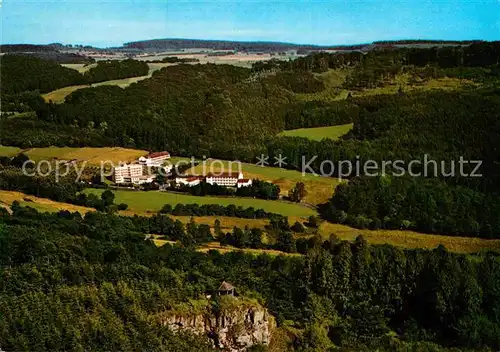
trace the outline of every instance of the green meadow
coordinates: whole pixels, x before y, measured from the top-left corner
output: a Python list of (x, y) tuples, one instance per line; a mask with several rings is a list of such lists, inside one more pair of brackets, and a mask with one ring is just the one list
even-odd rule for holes
[(303, 128), (291, 130), (287, 130), (280, 133), (280, 136), (296, 137), (300, 137), (307, 138), (313, 140), (319, 141), (323, 139), (331, 139), (336, 140), (347, 133), (353, 128), (353, 124), (351, 123), (349, 124), (323, 127), (307, 128)]
[(0, 156), (3, 156), (12, 157), (18, 154), (21, 150), (21, 149), (17, 147), (5, 146), (1, 146), (0, 144)]
[[(315, 210), (302, 205), (284, 202), (249, 198), (223, 197), (215, 197), (207, 196), (201, 197), (174, 193), (155, 191), (146, 191), (118, 190), (113, 192), (116, 194), (115, 203), (127, 203), (130, 211), (139, 213), (152, 212), (158, 212), (165, 204), (169, 204), (173, 206), (177, 204), (197, 204), (201, 205), (208, 204), (216, 204), (226, 206), (231, 204), (244, 207), (252, 207), (270, 212), (278, 213), (287, 216), (305, 217), (316, 214)], [(88, 194), (92, 193), (99, 196), (104, 190), (94, 189), (86, 189), (84, 192)]]

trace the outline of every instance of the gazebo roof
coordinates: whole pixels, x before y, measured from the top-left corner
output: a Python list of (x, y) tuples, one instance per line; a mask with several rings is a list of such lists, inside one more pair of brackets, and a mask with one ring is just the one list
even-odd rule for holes
[(225, 281), (223, 281), (220, 286), (218, 290), (221, 291), (229, 291), (234, 289), (234, 286), (231, 284)]

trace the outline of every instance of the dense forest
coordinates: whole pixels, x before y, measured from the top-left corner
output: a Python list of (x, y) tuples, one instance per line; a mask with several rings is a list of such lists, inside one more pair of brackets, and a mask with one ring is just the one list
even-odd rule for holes
[(94, 83), (111, 80), (133, 77), (144, 76), (148, 74), (149, 68), (146, 62), (129, 59), (127, 60), (119, 61), (115, 60), (111, 61), (98, 62), (97, 66), (92, 68), (84, 73), (83, 75), (87, 83)]
[(24, 111), (28, 109), (35, 110), (40, 109), (40, 102), (31, 95), (42, 93), (46, 93), (66, 86), (88, 84), (111, 80), (147, 75), (149, 70), (148, 63), (132, 60), (101, 62), (82, 74), (75, 70), (61, 66), (60, 64), (51, 60), (46, 60), (30, 55), (14, 55), (8, 54), (0, 57), (1, 73), (1, 80), (0, 95), (2, 99), (2, 111)]
[[(292, 96), (290, 92), (275, 84), (251, 80), (250, 70), (233, 66), (208, 64), (206, 65), (177, 65), (155, 72), (151, 78), (139, 82), (124, 89), (113, 86), (105, 86), (78, 90), (67, 97), (65, 103), (56, 105), (48, 104), (37, 112), (39, 120), (50, 122), (59, 126), (73, 125), (82, 129), (89, 128), (99, 131), (101, 125), (105, 123), (107, 127), (103, 132), (109, 144), (149, 149), (167, 150), (180, 155), (191, 154), (196, 150), (198, 154), (210, 155), (216, 150), (230, 158), (242, 153), (247, 160), (253, 157), (256, 144), (263, 146), (265, 139), (273, 136), (284, 127), (280, 117), (283, 106), (291, 102)], [(4, 141), (9, 133), (8, 130), (3, 136)]]
[(378, 178), (372, 177), (357, 178), (348, 184), (339, 185), (330, 203), (326, 206), (325, 213), (326, 218), (335, 222), (345, 223), (358, 228), (411, 229), (429, 233), (434, 233), (491, 238), (497, 238), (500, 230), (500, 198), (495, 194), (484, 193), (460, 186), (451, 186), (432, 178), (396, 177), (387, 176)]
[[(325, 351), (337, 347), (347, 350), (370, 351), (442, 350), (449, 346), (500, 349), (500, 295), (500, 261), (494, 254), (469, 256), (450, 253), (441, 247), (432, 251), (399, 249), (389, 246), (370, 246), (360, 237), (353, 243), (339, 241), (333, 236), (327, 241), (318, 240), (306, 255), (293, 257), (210, 252), (206, 254), (193, 251), (190, 246), (168, 245), (158, 248), (139, 231), (137, 219), (92, 213), (84, 217), (67, 212), (41, 214), (32, 209), (14, 206), (12, 216), (0, 209), (0, 326), (0, 347), (9, 350), (116, 350), (206, 351), (211, 349), (202, 337), (173, 333), (159, 324), (155, 317), (166, 311), (178, 309), (216, 289), (222, 280), (228, 280), (238, 287), (240, 294), (258, 297), (276, 318), (279, 328), (275, 333), (288, 344), (286, 349)], [(178, 223), (164, 232), (206, 233), (205, 227), (187, 228)]]
[(7, 94), (19, 93), (29, 91), (37, 91), (44, 93), (67, 86), (80, 84), (84, 84), (84, 78), (78, 71), (65, 67), (53, 62), (25, 55), (3, 55), (0, 59), (1, 69), (1, 82), (2, 80), (1, 91), (2, 95)]
[[(341, 114), (331, 114), (332, 119), (343, 119), (351, 114), (354, 118), (354, 129), (340, 141), (325, 140), (318, 142), (300, 138), (276, 138), (267, 144), (267, 154), (273, 156), (278, 153), (286, 156), (290, 167), (299, 168), (307, 164), (307, 171), (319, 172), (351, 179), (349, 185), (338, 188), (333, 200), (324, 212), (329, 220), (345, 222), (358, 227), (385, 228), (411, 228), (419, 231), (474, 236), (497, 237), (500, 230), (498, 221), (500, 213), (498, 198), (500, 171), (498, 161), (500, 157), (496, 144), (500, 130), (499, 120), (500, 90), (484, 90), (469, 92), (440, 92), (372, 97), (356, 101), (358, 109), (343, 110)], [(368, 178), (355, 180), (356, 176), (364, 175), (369, 162), (376, 165), (369, 174), (381, 176), (384, 172), (390, 176), (383, 178)], [(352, 169), (334, 163), (335, 170), (329, 163), (321, 164), (325, 161), (350, 161)], [(325, 123), (319, 116), (315, 121), (319, 126)], [(384, 169), (384, 161), (395, 162)], [(299, 115), (293, 121), (301, 120)]]

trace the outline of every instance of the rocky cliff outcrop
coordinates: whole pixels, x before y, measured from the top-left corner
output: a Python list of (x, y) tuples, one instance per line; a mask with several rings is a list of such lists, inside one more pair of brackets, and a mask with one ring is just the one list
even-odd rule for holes
[(208, 305), (204, 311), (193, 313), (185, 312), (181, 313), (174, 310), (170, 312), (165, 312), (161, 318), (161, 323), (166, 327), (174, 331), (188, 331), (195, 334), (205, 336), (213, 341), (214, 347), (233, 352), (244, 351), (255, 345), (268, 345), (271, 338), (272, 331), (275, 327), (275, 322), (273, 317), (269, 314), (265, 308), (258, 304), (241, 303), (238, 298), (228, 297), (224, 300), (234, 300), (228, 307), (220, 306), (212, 306)]

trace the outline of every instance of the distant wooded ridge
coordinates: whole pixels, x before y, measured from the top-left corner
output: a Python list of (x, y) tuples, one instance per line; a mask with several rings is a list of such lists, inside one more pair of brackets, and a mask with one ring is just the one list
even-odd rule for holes
[(376, 41), (371, 44), (369, 43), (350, 45), (322, 45), (300, 44), (282, 42), (256, 41), (237, 41), (215, 40), (183, 39), (158, 39), (130, 42), (124, 44), (123, 48), (144, 49), (165, 49), (174, 50), (200, 48), (205, 48), (219, 50), (265, 51), (307, 50), (358, 50), (371, 46), (369, 45), (406, 44), (448, 44), (467, 45), (482, 42), (481, 40), (457, 41), (443, 40), (421, 40), (415, 39), (387, 41)]
[(305, 44), (298, 44), (282, 42), (258, 41), (236, 41), (214, 40), (184, 39), (156, 39), (152, 40), (147, 40), (124, 43), (123, 48), (146, 49), (164, 49), (172, 50), (205, 48), (217, 50), (262, 51), (268, 51), (305, 50), (310, 50), (341, 49), (353, 50), (360, 49), (368, 44), (345, 45), (333, 46), (325, 46)]
[(66, 45), (58, 43), (46, 44), (8, 44), (0, 45), (0, 52), (4, 53), (23, 52), (52, 52), (61, 50), (65, 48), (77, 48), (97, 50), (113, 49), (117, 51), (127, 49), (146, 50), (146, 49), (169, 50), (196, 49), (230, 50), (245, 51), (276, 51), (299, 50), (307, 51), (324, 50), (368, 50), (374, 48), (378, 45), (409, 45), (418, 44), (447, 45), (467, 45), (484, 42), (483, 40), (438, 40), (416, 39), (376, 41), (372, 43), (365, 43), (350, 45), (323, 45), (299, 44), (283, 42), (263, 41), (240, 41), (218, 40), (184, 39), (164, 38), (166, 39), (158, 39), (138, 41), (124, 43), (122, 47), (106, 48), (98, 48), (90, 46), (78, 45)]
[(483, 40), (461, 40), (463, 41), (457, 40), (436, 40), (414, 39), (407, 39), (405, 40), (398, 40), (378, 41), (374, 41), (373, 44), (429, 44), (448, 44), (467, 45), (488, 42)]

